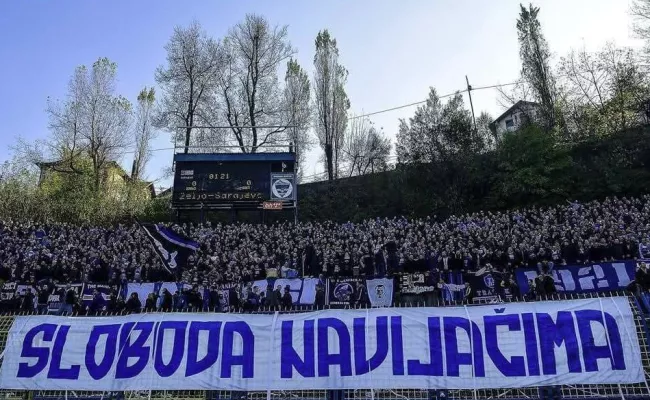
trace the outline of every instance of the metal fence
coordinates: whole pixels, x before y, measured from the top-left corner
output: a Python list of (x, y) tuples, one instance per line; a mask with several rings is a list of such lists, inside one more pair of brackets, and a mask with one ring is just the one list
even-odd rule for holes
[[(574, 385), (540, 388), (498, 389), (454, 390), (399, 389), (393, 390), (347, 390), (337, 391), (315, 390), (252, 392), (208, 391), (139, 391), (119, 393), (110, 393), (79, 391), (49, 391), (27, 392), (5, 390), (0, 388), (0, 400), (28, 399), (39, 400), (78, 399), (91, 400), (143, 399), (163, 400), (180, 399), (231, 400), (381, 400), (468, 400), (491, 399), (517, 400), (530, 399), (577, 399), (595, 398), (599, 399), (650, 400), (650, 348), (649, 335), (650, 317), (644, 313), (637, 298), (623, 293), (601, 293), (599, 294), (562, 295), (563, 299), (581, 299), (594, 297), (627, 296), (634, 313), (635, 322), (645, 374), (645, 382), (638, 384), (604, 385)], [(14, 320), (14, 315), (0, 315), (0, 350), (4, 351), (9, 330)], [(307, 307), (282, 312), (305, 312), (313, 310)], [(418, 304), (397, 304), (396, 307), (412, 307)], [(274, 311), (262, 309), (256, 312), (266, 313)], [(557, 298), (542, 301), (553, 301)]]

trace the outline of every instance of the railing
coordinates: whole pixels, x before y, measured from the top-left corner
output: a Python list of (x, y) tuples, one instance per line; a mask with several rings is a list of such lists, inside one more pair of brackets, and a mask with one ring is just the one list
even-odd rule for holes
[[(208, 391), (145, 391), (114, 393), (79, 391), (49, 391), (25, 392), (0, 389), (0, 400), (27, 399), (39, 400), (72, 399), (100, 399), (107, 400), (130, 399), (153, 399), (258, 400), (268, 399), (287, 400), (359, 400), (363, 399), (382, 400), (444, 400), (449, 399), (468, 400), (491, 399), (584, 399), (588, 398), (637, 400), (646, 399), (650, 400), (650, 359), (649, 324), (637, 298), (621, 292), (563, 295), (541, 301), (552, 301), (561, 299), (579, 299), (616, 296), (627, 296), (634, 314), (635, 322), (646, 379), (645, 383), (635, 384), (607, 385), (573, 385), (539, 388), (461, 390), (420, 390), (416, 389), (376, 390), (346, 390), (336, 391), (314, 390), (254, 392)], [(11, 315), (0, 315), (0, 348), (3, 352), (8, 333), (16, 315), (28, 315), (16, 313)], [(314, 307), (301, 307), (281, 312), (305, 312), (319, 309)], [(275, 309), (270, 308), (254, 311), (258, 313), (275, 313)], [(397, 304), (396, 307), (414, 307), (418, 304)], [(112, 316), (104, 312), (107, 317)], [(452, 306), (460, 304), (448, 304)]]

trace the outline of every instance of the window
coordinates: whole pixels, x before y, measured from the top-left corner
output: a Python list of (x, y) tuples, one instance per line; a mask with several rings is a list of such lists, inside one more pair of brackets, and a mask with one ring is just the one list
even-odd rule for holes
[(512, 119), (509, 119), (505, 121), (505, 124), (507, 129), (514, 128), (514, 123)]

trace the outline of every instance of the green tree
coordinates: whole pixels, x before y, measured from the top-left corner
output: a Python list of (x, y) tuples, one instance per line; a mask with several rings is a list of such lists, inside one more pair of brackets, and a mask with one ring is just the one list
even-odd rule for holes
[(527, 8), (520, 4), (520, 14), (516, 24), (520, 49), (520, 56), (522, 64), (521, 74), (523, 79), (529, 88), (534, 98), (541, 106), (541, 122), (547, 128), (552, 128), (556, 126), (557, 118), (555, 105), (557, 96), (555, 79), (550, 66), (551, 53), (542, 31), (541, 23), (538, 18), (540, 8), (532, 5)]
[(510, 207), (538, 203), (546, 203), (562, 201), (569, 194), (568, 190), (570, 186), (568, 180), (571, 174), (572, 160), (566, 148), (556, 145), (554, 138), (544, 130), (535, 125), (529, 125), (515, 132), (506, 134), (497, 152), (497, 169), (494, 176), (493, 189), (493, 197), (500, 199), (499, 203), (503, 207)]
[(461, 94), (457, 93), (448, 102), (443, 104), (434, 88), (431, 88), (426, 104), (418, 107), (413, 117), (409, 121), (401, 120), (397, 139), (397, 148), (398, 162), (411, 163), (446, 161), (460, 157), (472, 156), (482, 151), (485, 147), (487, 135), (474, 131), (470, 111), (466, 108)]

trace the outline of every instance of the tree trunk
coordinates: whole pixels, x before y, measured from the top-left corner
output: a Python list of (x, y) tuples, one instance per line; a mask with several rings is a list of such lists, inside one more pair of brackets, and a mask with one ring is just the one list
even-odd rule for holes
[(327, 165), (328, 178), (329, 182), (334, 180), (334, 172), (333, 153), (332, 144), (326, 144), (325, 152)]

